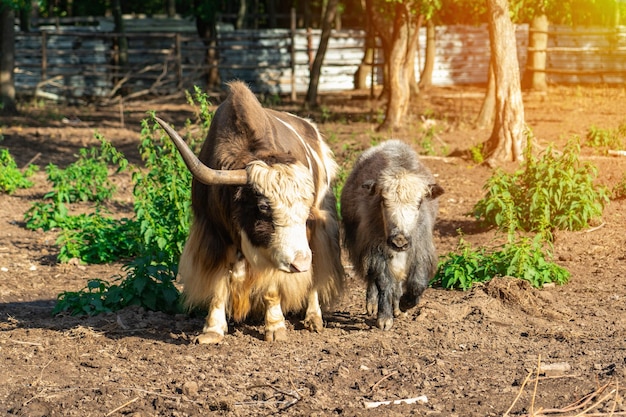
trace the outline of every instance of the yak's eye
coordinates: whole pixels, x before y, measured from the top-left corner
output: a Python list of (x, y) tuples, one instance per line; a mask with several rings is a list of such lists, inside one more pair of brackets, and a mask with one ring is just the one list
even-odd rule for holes
[(257, 206), (260, 213), (261, 212), (263, 214), (269, 214), (271, 210), (271, 208), (267, 201), (260, 201)]

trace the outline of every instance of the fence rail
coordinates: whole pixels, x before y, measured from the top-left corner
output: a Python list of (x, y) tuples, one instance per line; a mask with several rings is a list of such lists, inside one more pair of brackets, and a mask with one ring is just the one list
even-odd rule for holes
[[(277, 94), (305, 92), (308, 87), (309, 71), (320, 37), (320, 30), (300, 29), (234, 30), (224, 27), (219, 30), (216, 45), (209, 47), (194, 32), (192, 22), (181, 19), (160, 24), (142, 21), (141, 27), (165, 27), (174, 29), (168, 33), (137, 31), (133, 24), (124, 36), (128, 42), (128, 66), (119, 66), (119, 34), (103, 31), (112, 29), (112, 25), (105, 18), (89, 21), (89, 27), (64, 28), (59, 24), (43, 26), (36, 32), (16, 33), (16, 88), (23, 93), (68, 100), (77, 99), (112, 100), (121, 93), (126, 97), (140, 97), (147, 94), (168, 95), (197, 85), (204, 86), (208, 71), (217, 67), (222, 81), (236, 78), (246, 81), (258, 92)], [(547, 67), (545, 71), (551, 83), (626, 83), (626, 26), (610, 29), (596, 28), (576, 29), (552, 26), (548, 32)], [(490, 55), (487, 27), (483, 26), (441, 26), (436, 28), (436, 54), (433, 84), (442, 85), (486, 82)], [(354, 89), (354, 76), (364, 57), (365, 32), (356, 30), (332, 31), (319, 85), (320, 91)], [(518, 57), (521, 72), (540, 70), (535, 68), (526, 68), (527, 54), (535, 51), (528, 47), (529, 26), (517, 26)], [(376, 51), (373, 74), (366, 78), (370, 84), (380, 81), (381, 52)], [(418, 75), (426, 42), (426, 36), (424, 28), (420, 34), (420, 46), (416, 67)], [(207, 49), (212, 47), (220, 58), (214, 66), (207, 63)]]

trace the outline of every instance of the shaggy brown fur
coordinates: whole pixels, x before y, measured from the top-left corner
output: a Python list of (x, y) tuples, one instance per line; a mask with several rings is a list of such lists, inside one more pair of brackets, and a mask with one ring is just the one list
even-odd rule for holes
[(205, 333), (217, 333), (209, 342), (219, 341), (227, 328), (220, 311), (240, 322), (253, 312), (266, 313), (266, 339), (282, 338), (284, 324), (281, 312), (306, 310), (306, 323), (311, 330), (321, 331), (320, 306), (308, 305), (310, 300), (319, 300), (322, 307), (328, 307), (342, 291), (344, 273), (340, 257), (339, 232), (334, 197), (330, 187), (337, 168), (330, 151), (313, 123), (294, 115), (263, 108), (250, 90), (242, 82), (231, 82), (229, 95), (216, 111), (206, 140), (199, 155), (201, 163), (218, 170), (246, 169), (248, 183), (242, 186), (205, 184), (194, 178), (192, 186), (192, 206), (194, 216), (189, 237), (180, 260), (179, 274), (184, 286), (184, 298), (187, 305), (207, 308), (209, 312)]

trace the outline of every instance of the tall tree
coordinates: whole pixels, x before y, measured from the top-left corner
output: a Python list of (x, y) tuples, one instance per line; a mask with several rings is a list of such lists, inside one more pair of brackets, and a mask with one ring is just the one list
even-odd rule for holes
[(439, 5), (438, 0), (366, 0), (367, 10), (373, 26), (381, 39), (385, 61), (384, 80), (383, 90), (387, 99), (387, 107), (383, 123), (379, 126), (379, 130), (392, 130), (401, 126), (409, 110), (411, 83), (415, 83), (414, 68), (414, 60), (417, 47), (419, 24), (422, 18), (429, 19), (434, 11)]
[(478, 128), (486, 128), (493, 126), (495, 115), (495, 110), (496, 88), (494, 70), (493, 55), (490, 59), (487, 87), (480, 110), (475, 123)]
[(125, 71), (128, 65), (128, 42), (125, 33), (125, 26), (122, 13), (121, 0), (113, 0), (111, 4), (114, 21), (114, 30), (118, 37), (116, 38), (118, 55), (117, 56), (117, 64), (123, 73)]
[(3, 114), (17, 114), (17, 108), (15, 94), (14, 65), (15, 61), (15, 14), (11, 5), (4, 1), (0, 1), (0, 112)]
[(434, 69), (434, 64), (436, 53), (436, 31), (435, 24), (432, 18), (427, 20), (426, 25), (426, 43), (424, 63), (420, 76), (419, 87), (422, 88), (427, 88), (432, 86), (432, 77)]
[(505, 161), (516, 161), (523, 160), (523, 153), (526, 143), (524, 109), (521, 92), (520, 76), (515, 33), (515, 29), (510, 16), (508, 0), (487, 0), (488, 10), (488, 22), (493, 71), (496, 89), (495, 102), (495, 119), (493, 129), (490, 137), (485, 143), (484, 149), (487, 163), (493, 166)]
[(338, 2), (338, 0), (328, 0), (322, 21), (322, 29), (320, 41), (315, 57), (310, 73), (310, 79), (305, 102), (308, 107), (312, 108), (317, 106), (317, 97), (320, 74), (321, 74), (321, 69), (326, 52), (330, 36), (333, 23), (335, 18)]
[(204, 43), (206, 50), (205, 57), (207, 68), (207, 88), (213, 89), (219, 86), (220, 79), (218, 69), (219, 55), (217, 49), (217, 33), (216, 24), (217, 14), (220, 8), (222, 2), (206, 2), (202, 0), (193, 0), (194, 5), (193, 10), (195, 17), (197, 33)]

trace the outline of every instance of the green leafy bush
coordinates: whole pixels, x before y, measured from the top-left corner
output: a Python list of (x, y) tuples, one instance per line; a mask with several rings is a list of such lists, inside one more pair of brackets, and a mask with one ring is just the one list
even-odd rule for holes
[(602, 148), (621, 149), (623, 146), (622, 138), (626, 136), (626, 122), (624, 122), (616, 129), (606, 129), (597, 127), (593, 124), (588, 130), (586, 136), (585, 145), (595, 148)]
[[(141, 244), (146, 248), (161, 251), (170, 255), (171, 263), (178, 259), (187, 236), (190, 222), (191, 202), (191, 174), (171, 141), (155, 123), (151, 129), (147, 120), (143, 120), (142, 125), (140, 151), (146, 170), (133, 172), (135, 220), (139, 226), (139, 234), (142, 240)], [(152, 135), (158, 132), (160, 136), (156, 138)]]
[(44, 201), (34, 203), (25, 215), (26, 227), (33, 230), (39, 229), (48, 230), (53, 228), (74, 229), (85, 225), (84, 219), (71, 215), (66, 205), (77, 201), (101, 203), (110, 198), (115, 193), (115, 187), (109, 178), (109, 167), (113, 166), (117, 172), (127, 169), (128, 163), (124, 156), (99, 134), (96, 132), (95, 136), (100, 142), (100, 148), (80, 149), (78, 159), (63, 170), (53, 164), (49, 164), (46, 168), (48, 179), (52, 184), (53, 190), (44, 195)]
[(568, 271), (550, 261), (551, 254), (545, 251), (542, 236), (538, 234), (534, 239), (522, 238), (506, 244), (498, 250), (489, 251), (484, 248), (475, 250), (462, 239), (459, 245), (459, 253), (450, 253), (440, 262), (438, 270), (430, 285), (440, 285), (445, 288), (466, 290), (472, 287), (475, 283), (486, 282), (497, 276), (511, 276), (528, 281), (533, 286), (539, 288), (548, 283), (565, 284), (568, 280), (570, 275)]
[(95, 315), (108, 312), (112, 312), (128, 306), (139, 306), (154, 311), (161, 311), (171, 314), (182, 312), (179, 302), (179, 293), (174, 284), (177, 271), (172, 264), (162, 259), (160, 253), (153, 256), (141, 257), (130, 263), (124, 268), (128, 275), (124, 278), (119, 278), (112, 284), (100, 279), (91, 279), (81, 291), (67, 291), (58, 295), (52, 314), (69, 313), (73, 315)]
[(72, 217), (73, 222), (70, 228), (68, 223), (63, 224), (68, 228), (61, 230), (57, 243), (60, 247), (58, 258), (60, 262), (67, 262), (72, 259), (79, 259), (84, 262), (91, 264), (109, 263), (121, 259), (127, 259), (137, 255), (141, 247), (140, 243), (139, 228), (135, 220), (126, 218), (118, 219), (102, 215), (99, 209), (95, 212)]
[(27, 188), (32, 187), (33, 183), (28, 178), (36, 172), (38, 168), (34, 165), (29, 165), (24, 172), (18, 169), (16, 162), (7, 149), (2, 149), (0, 152), (0, 191), (9, 194), (11, 194), (19, 188)]
[[(118, 278), (113, 284), (97, 279), (89, 281), (83, 290), (76, 292), (64, 292), (59, 294), (53, 314), (65, 312), (75, 315), (80, 314), (92, 315), (117, 310), (128, 306), (137, 305), (147, 309), (175, 313), (180, 311), (179, 292), (174, 284), (178, 268), (177, 263), (188, 234), (191, 198), (190, 191), (191, 175), (173, 144), (157, 123), (144, 120), (142, 124), (141, 141), (139, 149), (145, 166), (143, 170), (135, 169), (132, 175), (135, 217), (114, 222), (97, 214), (83, 217), (84, 225), (76, 230), (64, 231), (60, 239), (64, 244), (60, 252), (67, 258), (78, 252), (83, 260), (98, 260), (118, 251), (138, 251), (138, 256), (125, 265), (126, 276)], [(203, 139), (211, 119), (207, 96), (196, 87), (195, 96), (188, 95), (188, 101), (196, 105), (200, 135), (198, 139), (186, 138), (193, 148)]]
[(555, 229), (568, 230), (579, 230), (589, 226), (590, 222), (601, 215), (608, 200), (608, 192), (606, 187), (595, 185), (594, 181), (597, 176), (597, 168), (589, 163), (584, 163), (579, 160), (580, 146), (577, 141), (569, 141), (562, 153), (558, 154), (548, 147), (539, 158), (534, 157), (528, 148), (525, 153), (526, 159), (524, 169), (511, 174), (498, 170), (488, 181), (485, 186), (487, 193), (474, 207), (473, 212), (474, 216), (488, 226), (494, 226), (502, 230), (520, 229), (525, 231), (549, 233)]

